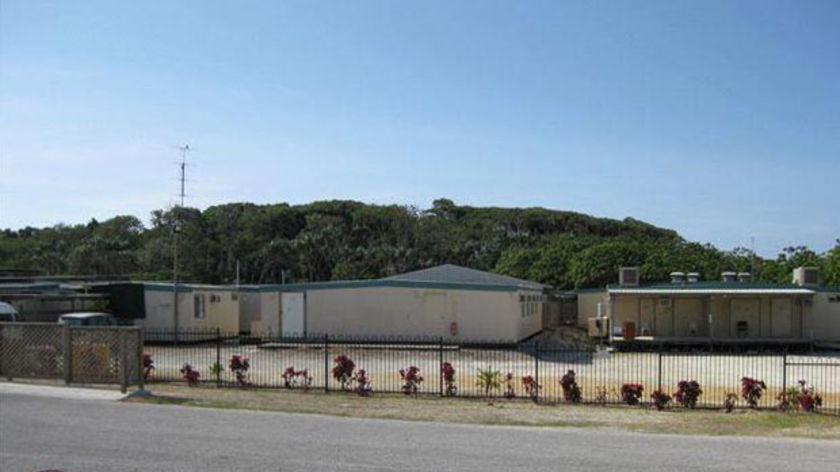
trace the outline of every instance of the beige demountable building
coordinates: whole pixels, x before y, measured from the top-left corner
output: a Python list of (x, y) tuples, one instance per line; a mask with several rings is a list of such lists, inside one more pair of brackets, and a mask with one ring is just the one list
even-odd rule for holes
[(418, 337), (451, 340), (517, 342), (541, 331), (546, 302), (545, 285), (515, 278), (453, 265), (444, 265), (381, 279), (295, 284), (260, 288), (264, 291), (277, 290), (280, 294), (280, 310), (263, 313), (261, 318), (251, 320), (251, 326), (277, 326), (283, 335), (322, 335), (370, 337)]
[(239, 309), (239, 291), (234, 287), (229, 287), (191, 284), (178, 284), (177, 288), (178, 312), (177, 321), (174, 315), (175, 291), (174, 285), (170, 283), (144, 283), (145, 317), (134, 320), (135, 325), (142, 326), (145, 330), (147, 340), (167, 340), (171, 338), (174, 331), (191, 331), (206, 334), (216, 330), (226, 334), (239, 333), (240, 328)]
[(724, 272), (720, 281), (700, 281), (697, 273), (673, 272), (668, 282), (646, 284), (639, 281), (637, 267), (621, 268), (620, 284), (608, 286), (599, 296), (595, 292), (578, 310), (589, 315), (586, 320), (590, 333), (599, 334), (617, 343), (672, 343), (676, 344), (715, 343), (738, 345), (788, 345), (840, 342), (840, 289), (819, 286), (816, 268), (800, 268), (795, 271), (793, 284), (780, 284), (753, 282), (749, 273)]

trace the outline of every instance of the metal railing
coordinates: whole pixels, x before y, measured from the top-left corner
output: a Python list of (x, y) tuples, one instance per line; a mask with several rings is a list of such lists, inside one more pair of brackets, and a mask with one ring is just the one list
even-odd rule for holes
[[(622, 404), (621, 388), (625, 384), (641, 384), (644, 388), (641, 400), (648, 403), (654, 389), (673, 395), (680, 380), (696, 380), (702, 389), (697, 408), (721, 408), (727, 393), (740, 394), (742, 377), (764, 381), (766, 389), (758, 402), (759, 408), (776, 408), (782, 393), (800, 387), (799, 380), (822, 398), (821, 412), (840, 414), (840, 355), (738, 354), (660, 352), (637, 353), (572, 350), (568, 348), (531, 343), (519, 345), (494, 342), (482, 343), (452, 343), (439, 338), (407, 338), (341, 337), (328, 335), (254, 338), (213, 331), (180, 331), (177, 338), (170, 332), (147, 331), (145, 353), (150, 355), (155, 367), (148, 380), (154, 382), (183, 381), (185, 377), (183, 370), (187, 363), (198, 382), (222, 387), (247, 386), (262, 388), (312, 388), (328, 392), (354, 389), (357, 385), (351, 381), (343, 384), (333, 373), (338, 355), (352, 359), (355, 373), (364, 369), (375, 393), (402, 393), (407, 382), (399, 373), (415, 366), (423, 380), (418, 385), (418, 393), (440, 395), (455, 394), (462, 397), (503, 397), (511, 394), (545, 403), (561, 403), (570, 399), (560, 382), (566, 374), (573, 371), (582, 404)], [(229, 363), (234, 356), (248, 360), (248, 369), (238, 376)], [(447, 381), (442, 370), (445, 363), (455, 370)], [(499, 380), (499, 385), (487, 386), (487, 378)], [(539, 388), (526, 386), (532, 380)], [(747, 406), (740, 398), (738, 405)]]

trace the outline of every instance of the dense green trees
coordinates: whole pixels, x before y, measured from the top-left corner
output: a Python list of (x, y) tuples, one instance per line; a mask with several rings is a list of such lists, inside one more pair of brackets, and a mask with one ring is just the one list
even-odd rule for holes
[(148, 229), (134, 216), (118, 216), (103, 222), (92, 220), (85, 225), (0, 231), (0, 268), (37, 270), (49, 275), (72, 274), (130, 275), (135, 278), (168, 280), (172, 278), (175, 233), (179, 241), (179, 272), (183, 281), (218, 284), (234, 283), (239, 266), (240, 282), (248, 284), (376, 278), (445, 263), (462, 265), (547, 283), (563, 289), (603, 286), (616, 281), (618, 266), (639, 265), (644, 280), (666, 280), (671, 271), (697, 271), (706, 280), (716, 280), (723, 270), (750, 271), (761, 281), (789, 282), (793, 268), (804, 265), (819, 266), (826, 284), (840, 284), (840, 243), (823, 255), (804, 247), (785, 248), (775, 260), (764, 260), (744, 248), (725, 252), (708, 245), (685, 241), (675, 231), (659, 228), (631, 218), (622, 221), (540, 208), (515, 209), (462, 207), (447, 199), (439, 199), (427, 210), (395, 205), (369, 205), (352, 201), (322, 201), (303, 205), (232, 203), (204, 209), (180, 208), (153, 211)]

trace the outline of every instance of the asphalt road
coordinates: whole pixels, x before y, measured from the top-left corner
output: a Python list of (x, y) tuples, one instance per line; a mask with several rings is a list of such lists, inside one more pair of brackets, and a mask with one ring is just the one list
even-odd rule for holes
[(494, 427), (357, 419), (247, 411), (223, 410), (117, 402), (104, 396), (44, 396), (0, 388), (0, 470), (5, 472), (55, 470), (78, 471), (231, 471), (237, 470), (282, 471), (505, 471), (509, 470), (546, 471), (702, 471), (713, 470), (762, 471), (837, 471), (840, 464), (840, 441), (701, 437), (625, 433), (599, 429)]

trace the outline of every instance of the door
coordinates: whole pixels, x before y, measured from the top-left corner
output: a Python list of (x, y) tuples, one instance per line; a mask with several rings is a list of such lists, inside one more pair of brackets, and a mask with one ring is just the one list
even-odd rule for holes
[(771, 302), (771, 336), (776, 337), (792, 337), (792, 306), (791, 299), (787, 298), (774, 298)]
[(656, 299), (652, 298), (644, 298), (640, 300), (639, 336), (656, 336), (655, 327), (655, 319)]
[(656, 304), (655, 319), (655, 332), (657, 336), (674, 336), (673, 325), (673, 318), (672, 299), (663, 297), (657, 300)]
[(282, 311), (281, 328), (284, 336), (301, 336), (305, 335), (304, 313), (305, 311), (305, 293), (282, 293), (281, 298)]

